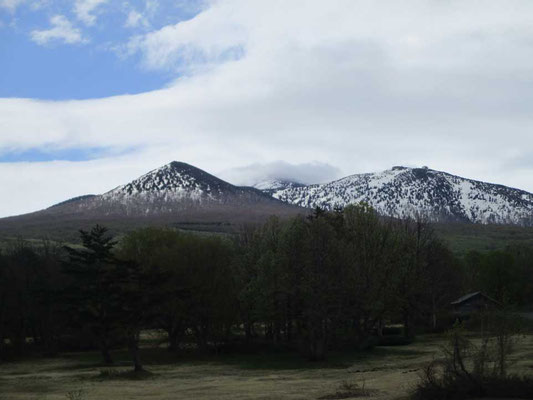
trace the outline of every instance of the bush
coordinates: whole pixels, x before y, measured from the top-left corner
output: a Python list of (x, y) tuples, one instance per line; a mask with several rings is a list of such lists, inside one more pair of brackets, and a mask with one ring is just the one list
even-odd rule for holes
[(529, 399), (533, 398), (533, 378), (529, 377), (514, 376), (498, 377), (496, 376), (484, 377), (475, 376), (469, 377), (462, 375), (443, 375), (443, 371), (437, 371), (436, 365), (432, 364), (431, 366), (425, 369), (421, 377), (421, 381), (417, 386), (412, 396), (412, 400), (460, 400), (486, 397), (489, 398), (512, 398)]
[(443, 348), (444, 359), (431, 362), (422, 372), (421, 379), (412, 396), (412, 400), (456, 400), (487, 397), (497, 397), (529, 399), (533, 398), (533, 378), (511, 375), (507, 374), (508, 357), (512, 350), (519, 327), (513, 321), (513, 317), (505, 314), (505, 312), (498, 311), (484, 316), (485, 321), (479, 345), (475, 345), (466, 335), (461, 325), (457, 325), (449, 332), (449, 344)]
[(75, 390), (67, 392), (65, 396), (68, 400), (82, 400), (86, 398), (86, 392), (82, 389), (78, 390)]

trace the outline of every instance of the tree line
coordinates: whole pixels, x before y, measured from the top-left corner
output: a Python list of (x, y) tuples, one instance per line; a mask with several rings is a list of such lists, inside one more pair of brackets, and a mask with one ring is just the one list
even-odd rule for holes
[(80, 233), (80, 246), (58, 246), (46, 242), (39, 246), (31, 246), (21, 241), (0, 252), (0, 356), (6, 357), (36, 351), (52, 354), (64, 350), (98, 349), (105, 363), (113, 363), (112, 350), (118, 347), (129, 349), (136, 370), (143, 370), (138, 348), (141, 331), (158, 330), (164, 332), (170, 352), (192, 343), (201, 352), (227, 351), (231, 346), (258, 343), (277, 344), (296, 349), (311, 360), (323, 360), (329, 350), (371, 347), (381, 335), (386, 324), (395, 323), (404, 325), (404, 336), (410, 340), (418, 329), (437, 329), (444, 324), (450, 301), (467, 291), (482, 290), (498, 299), (525, 305), (531, 298), (532, 249), (518, 249), (486, 254), (470, 253), (462, 258), (457, 258), (433, 232), (430, 225), (420, 221), (403, 221), (380, 218), (369, 205), (361, 204), (330, 212), (317, 209), (312, 215), (283, 220), (274, 217), (260, 227), (242, 229), (238, 236), (201, 235), (160, 228), (145, 228), (133, 231), (117, 242), (102, 225)]

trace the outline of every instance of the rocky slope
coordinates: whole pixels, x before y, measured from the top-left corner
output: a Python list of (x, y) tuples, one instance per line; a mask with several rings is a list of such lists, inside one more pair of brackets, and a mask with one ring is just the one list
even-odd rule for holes
[(155, 225), (163, 225), (179, 226), (185, 224), (207, 224), (211, 226), (226, 226), (265, 221), (270, 215), (289, 216), (304, 212), (301, 208), (286, 204), (255, 188), (235, 186), (189, 164), (178, 162), (173, 162), (148, 173), (128, 183), (103, 194), (82, 196), (62, 202), (47, 209), (26, 215), (0, 219), (0, 235), (23, 234), (29, 230), (36, 236), (41, 233), (55, 235), (58, 231), (76, 230), (97, 222), (126, 229), (134, 226)]
[(273, 187), (262, 187), (263, 191), (284, 202), (303, 207), (313, 208), (318, 206), (329, 210), (364, 201), (370, 204), (382, 215), (404, 218), (421, 216), (430, 220), (442, 222), (455, 221), (488, 224), (502, 224), (533, 225), (533, 194), (520, 190), (498, 185), (467, 179), (427, 168), (394, 167), (383, 172), (352, 175), (329, 183), (294, 187), (290, 185)]
[(521, 190), (464, 178), (426, 168), (395, 167), (384, 172), (353, 175), (325, 184), (305, 185), (290, 181), (273, 179), (259, 183), (256, 188), (235, 186), (193, 166), (178, 162), (173, 162), (103, 194), (82, 196), (65, 201), (41, 211), (14, 217), (0, 219), (0, 237), (46, 237), (56, 238), (75, 237), (78, 229), (85, 229), (98, 222), (118, 231), (124, 231), (138, 226), (157, 225), (187, 227), (194, 229), (221, 231), (234, 231), (245, 224), (262, 222), (272, 215), (284, 217), (307, 213), (309, 209), (318, 206), (329, 210), (364, 201), (372, 205), (380, 214), (400, 218), (420, 216), (435, 222), (462, 222), (488, 224), (508, 224), (533, 226), (533, 194)]

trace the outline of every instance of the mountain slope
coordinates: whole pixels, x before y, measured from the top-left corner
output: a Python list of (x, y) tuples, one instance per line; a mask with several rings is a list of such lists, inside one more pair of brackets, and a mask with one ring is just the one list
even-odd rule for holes
[(62, 202), (47, 209), (26, 215), (0, 219), (0, 235), (32, 233), (33, 237), (44, 234), (58, 237), (58, 232), (75, 231), (97, 222), (122, 230), (133, 227), (153, 224), (158, 225), (204, 224), (222, 226), (227, 230), (229, 226), (250, 222), (262, 222), (271, 215), (288, 216), (306, 211), (300, 208), (284, 203), (254, 188), (235, 186), (191, 165), (178, 162), (173, 162), (148, 173), (128, 183), (101, 195), (82, 196)]
[(295, 187), (288, 187), (272, 190), (264, 188), (265, 193), (290, 204), (311, 208), (318, 206), (330, 210), (336, 207), (341, 207), (363, 201), (372, 205), (380, 214), (399, 218), (422, 216), (432, 221), (446, 222), (450, 221), (504, 224), (533, 225), (533, 194), (520, 190), (459, 177), (443, 172), (425, 168), (395, 167), (384, 172), (352, 175), (330, 183)]
[(261, 206), (284, 208), (281, 202), (273, 202), (271, 198), (255, 188), (235, 186), (189, 164), (174, 161), (158, 169), (151, 171), (137, 179), (90, 200), (85, 206), (96, 209), (108, 215), (115, 214), (133, 216), (154, 216), (181, 213), (187, 212), (189, 214), (200, 211), (204, 212), (210, 209), (216, 209), (221, 210), (225, 207), (233, 208), (250, 206), (263, 207)]
[(297, 182), (284, 179), (270, 179), (255, 184), (253, 187), (257, 189), (261, 190), (265, 193), (272, 195), (276, 192), (282, 190), (292, 188), (302, 187), (306, 185)]

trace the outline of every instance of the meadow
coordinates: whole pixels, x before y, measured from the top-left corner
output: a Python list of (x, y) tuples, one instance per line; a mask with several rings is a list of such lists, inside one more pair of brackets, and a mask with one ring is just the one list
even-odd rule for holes
[[(183, 399), (335, 399), (369, 397), (377, 399), (407, 399), (427, 372), (427, 366), (438, 358), (457, 370), (442, 351), (448, 336), (421, 332), (442, 332), (452, 327), (451, 302), (465, 294), (481, 290), (493, 299), (490, 304), (511, 305), (513, 310), (530, 313), (533, 251), (530, 247), (471, 253), (461, 259), (428, 224), (382, 220), (367, 206), (347, 208), (342, 214), (317, 212), (311, 217), (282, 221), (274, 219), (254, 231), (245, 231), (233, 241), (222, 235), (186, 233), (168, 229), (146, 228), (113, 237), (102, 225), (80, 233), (80, 244), (64, 247), (54, 242), (13, 241), (6, 244), (0, 255), (0, 318), (0, 400)], [(495, 365), (508, 352), (505, 338), (523, 330), (514, 327), (506, 306), (502, 311), (483, 315), (482, 333), (503, 340), (501, 347), (468, 355), (476, 380), (467, 372), (453, 380), (451, 388), (463, 387), (464, 375), (475, 384), (473, 393), (487, 395), (487, 384), (504, 380), (503, 393), (515, 386), (515, 375), (532, 376), (533, 335), (523, 336), (511, 357), (513, 367), (499, 371), (478, 366)], [(501, 226), (494, 240), (501, 244), (512, 232)], [(533, 381), (527, 379), (516, 398), (532, 391)], [(518, 240), (529, 244), (529, 233), (522, 230)], [(448, 380), (441, 397), (449, 400)], [(473, 232), (463, 229), (459, 234), (468, 238)]]
[[(125, 351), (115, 351), (116, 365), (110, 368), (100, 364), (100, 354), (95, 352), (65, 353), (53, 358), (37, 357), (0, 364), (0, 399), (19, 400), (113, 400), (140, 399), (163, 400), (192, 399), (202, 400), (207, 399), (235, 400), (244, 399), (307, 399), (371, 398), (378, 400), (407, 398), (419, 380), (422, 369), (431, 361), (439, 357), (444, 340), (442, 335), (424, 335), (411, 344), (403, 346), (381, 346), (361, 352), (332, 353), (324, 362), (311, 362), (304, 359), (298, 354), (283, 350), (275, 351), (271, 349), (262, 353), (200, 356), (193, 353), (172, 354), (158, 345), (158, 341), (143, 340), (142, 355), (147, 373), (140, 376), (132, 376), (130, 362)], [(512, 364), (510, 372), (524, 374), (533, 370), (533, 336), (528, 335), (522, 338), (517, 345), (517, 351), (511, 356)]]

